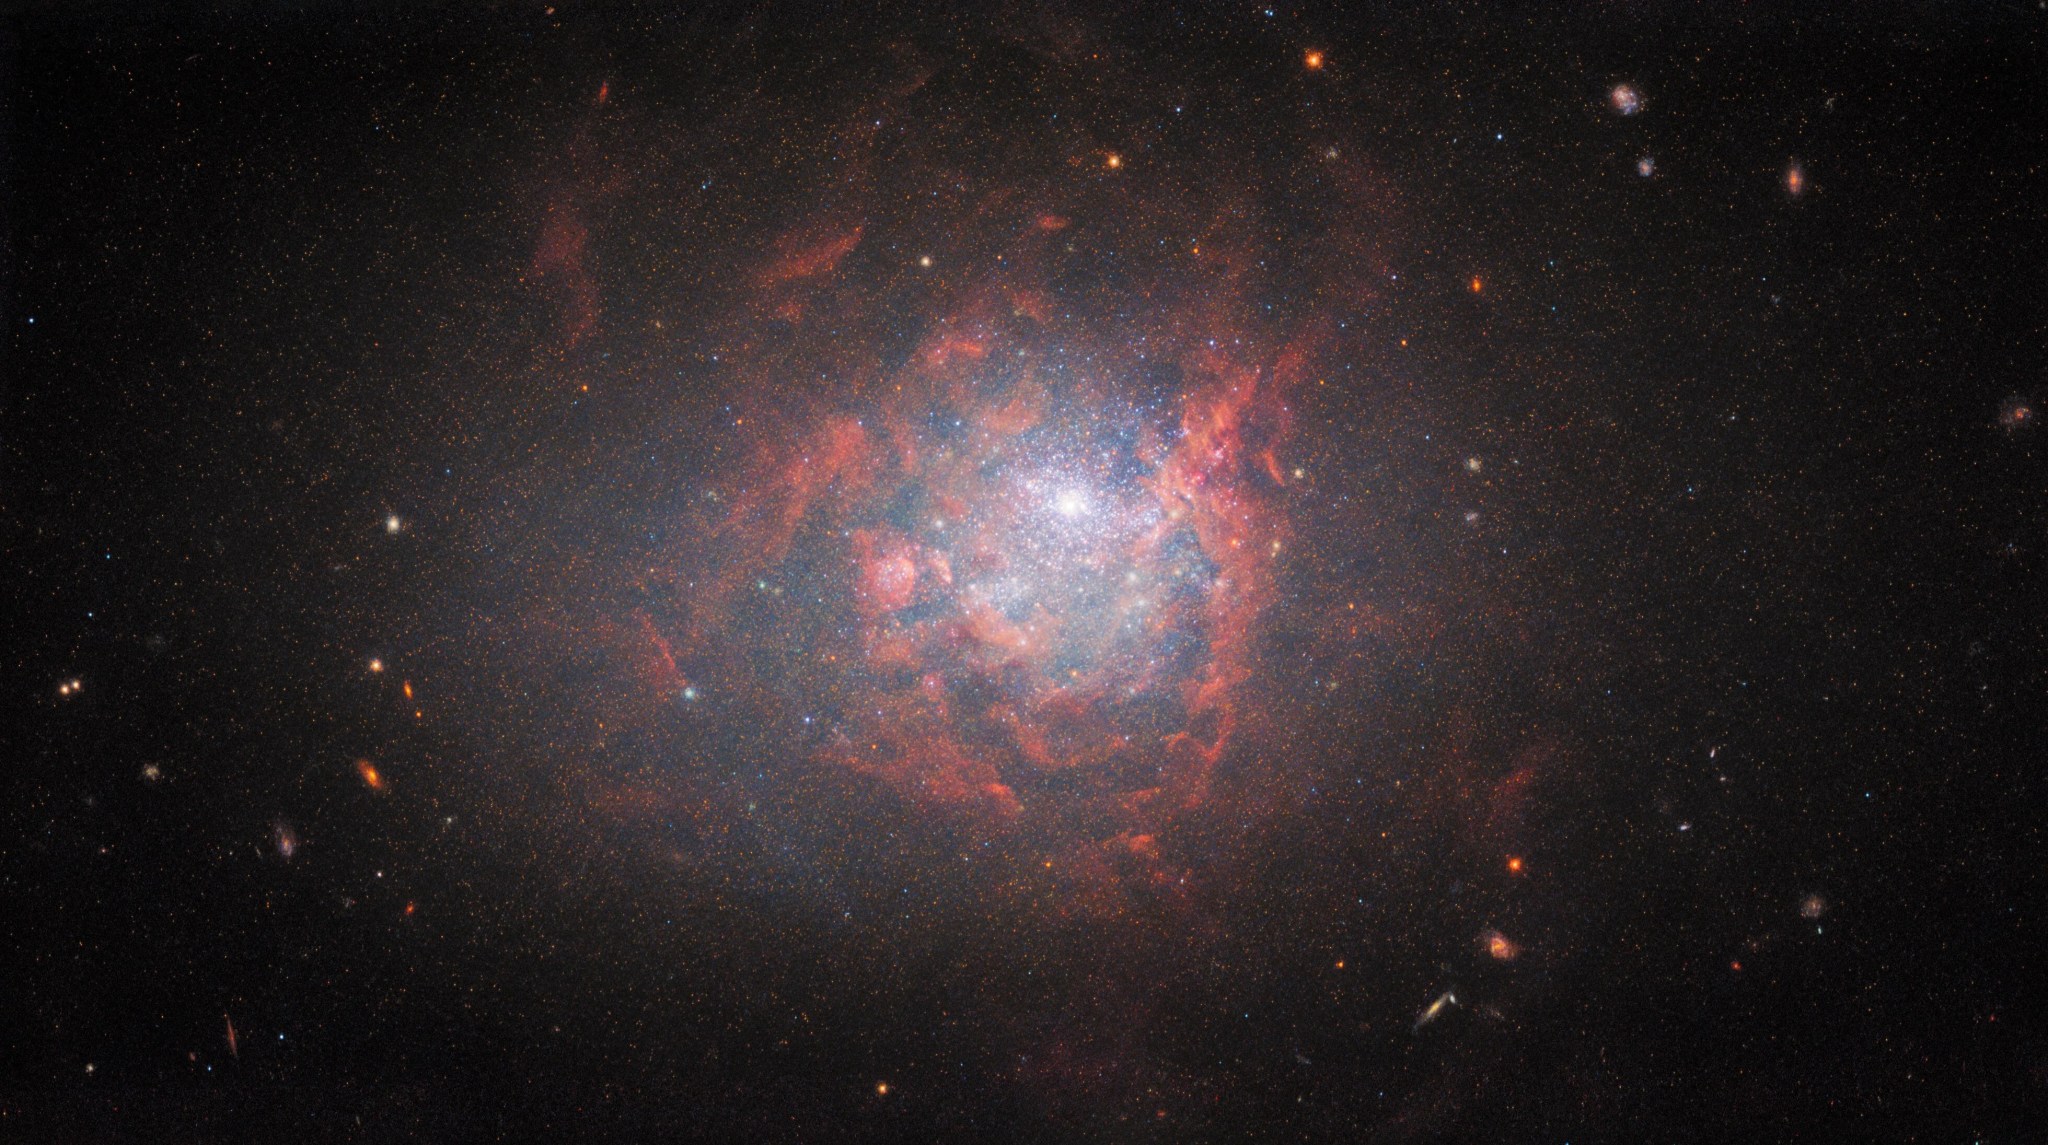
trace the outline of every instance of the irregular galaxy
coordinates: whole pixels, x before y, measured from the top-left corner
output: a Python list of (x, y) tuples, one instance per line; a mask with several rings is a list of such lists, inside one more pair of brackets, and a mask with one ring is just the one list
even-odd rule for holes
[[(1132, 883), (1183, 888), (1192, 873), (1174, 828), (1218, 799), (1218, 768), (1269, 766), (1275, 727), (1298, 718), (1291, 670), (1274, 671), (1271, 645), (1301, 517), (1346, 512), (1309, 488), (1306, 469), (1339, 449), (1325, 425), (1300, 433), (1295, 408), (1334, 371), (1356, 372), (1362, 343), (1391, 341), (1370, 316), (1389, 273), (1377, 245), (1398, 211), (1361, 166), (1322, 159), (1302, 140), (1302, 161), (1321, 169), (1331, 221), (1310, 238), (1272, 238), (1273, 207), (1237, 184), (1191, 179), (1189, 162), (1248, 171), (1254, 160), (1229, 141), (1160, 141), (1145, 170), (1104, 155), (1094, 132), (1064, 131), (973, 157), (935, 134), (981, 140), (996, 130), (953, 111), (932, 120), (929, 67), (907, 63), (885, 100), (830, 128), (829, 211), (758, 239), (720, 308), (681, 337), (655, 336), (652, 358), (693, 360), (716, 383), (648, 445), (664, 484), (624, 502), (610, 472), (588, 493), (602, 504), (549, 500), (552, 523), (627, 517), (632, 540), (575, 563), (568, 581), (517, 580), (539, 663), (550, 655), (626, 665), (636, 700), (591, 717), (615, 743), (621, 724), (745, 755), (758, 765), (744, 795), (758, 809), (762, 785), (824, 766), (867, 779), (1028, 867), (1052, 867), (1087, 886), (1078, 902), (1112, 910)], [(743, 797), (679, 760), (621, 759), (597, 750), (567, 763), (602, 805), (654, 810)], [(594, 336), (585, 299), (540, 282), (563, 354)], [(1225, 796), (1235, 817), (1271, 800), (1246, 773)], [(1357, 621), (1355, 593), (1291, 604)], [(646, 150), (641, 166), (669, 163), (663, 143), (623, 133), (610, 146)], [(553, 201), (539, 242), (546, 255), (566, 205)], [(713, 831), (662, 838), (658, 848), (703, 846)], [(1023, 61), (1016, 82), (1056, 63)], [(1304, 654), (1330, 634), (1302, 635)]]
[[(614, 865), (627, 886), (674, 878), (683, 901), (729, 901), (779, 943), (821, 944), (834, 974), (870, 988), (960, 942), (985, 951), (986, 966), (933, 972), (988, 999), (972, 1009), (1008, 1058), (987, 1064), (1037, 1107), (1104, 1107), (1199, 1089), (1170, 1032), (1217, 999), (1158, 978), (1237, 947), (1290, 853), (1313, 852), (1347, 873), (1286, 924), (1298, 942), (1281, 960), (1316, 978), (1345, 958), (1400, 967), (1340, 986), (1381, 1039), (1410, 1038), (1415, 1010), (1466, 973), (1483, 1021), (1507, 1021), (1542, 985), (1501, 975), (1475, 927), (1544, 934), (1553, 958), (1577, 927), (1551, 909), (1552, 883), (1517, 886), (1502, 857), (1569, 845), (1576, 832), (1543, 799), (1582, 780), (1570, 733), (1535, 716), (1544, 672), (1524, 587), (1491, 575), (1435, 578), (1429, 568), (1504, 539), (1477, 510), (1523, 462), (1506, 438), (1483, 444), (1455, 427), (1473, 401), (1414, 371), (1391, 305), (1411, 207), (1316, 123), (1300, 124), (1278, 166), (1234, 134), (1175, 130), (1173, 96), (1133, 77), (1146, 113), (1123, 123), (1050, 82), (1074, 64), (1025, 51), (975, 71), (1003, 97), (959, 97), (960, 66), (893, 57), (793, 150), (823, 156), (794, 198), (820, 206), (720, 239), (730, 268), (682, 306), (621, 290), (635, 275), (626, 237), (676, 226), (640, 187), (719, 185), (684, 143), (634, 120), (622, 89), (586, 106), (567, 150), (545, 161), (530, 301), (542, 307), (540, 375), (605, 429), (492, 494), (518, 507), (489, 526), (449, 611), (465, 649), (501, 649), (492, 671), (449, 665), (458, 705), (513, 729), (547, 804), (501, 812), (565, 862)], [(1458, 891), (1438, 930), (1370, 920), (1444, 911), (1406, 872), (1426, 853)], [(1022, 1007), (1010, 995), (1050, 965), (1099, 989)], [(1404, 517), (1442, 503), (1454, 530), (1420, 541)], [(464, 800), (503, 805), (504, 774), (464, 779)], [(562, 217), (586, 220), (577, 259), (557, 259)], [(1052, 130), (1005, 138), (1000, 125), (1022, 115)], [(1301, 187), (1312, 187), (1317, 217), (1294, 215)], [(600, 304), (560, 283), (594, 280)]]

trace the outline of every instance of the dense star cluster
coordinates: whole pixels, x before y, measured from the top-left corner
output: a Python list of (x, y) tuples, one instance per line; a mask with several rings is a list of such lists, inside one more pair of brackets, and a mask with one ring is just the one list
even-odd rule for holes
[(2043, 167), (2048, 11), (1611, 13), (1544, 24), (1506, 10), (1402, 15), (1318, 7), (833, 11), (520, 4), (483, 9), (36, 10), (0, 34), (9, 115), (0, 541), (23, 634), (0, 667), (0, 898), (11, 926), (0, 968), (0, 1138), (452, 1140), (2024, 1140), (2048, 1115), (2043, 742), (2048, 742), (2041, 402), (2048, 393)]

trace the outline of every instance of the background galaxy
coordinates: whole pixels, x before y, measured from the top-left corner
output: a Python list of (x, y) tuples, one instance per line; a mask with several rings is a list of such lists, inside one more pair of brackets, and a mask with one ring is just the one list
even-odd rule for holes
[(1611, 6), (1543, 20), (1510, 8), (948, 6), (274, 5), (31, 6), (5, 23), (7, 309), (0, 527), (16, 633), (1, 660), (0, 1138), (176, 1140), (2030, 1140), (2048, 1115), (2044, 442), (2035, 423), (2048, 392), (2048, 14), (2029, 4), (1807, 12)]

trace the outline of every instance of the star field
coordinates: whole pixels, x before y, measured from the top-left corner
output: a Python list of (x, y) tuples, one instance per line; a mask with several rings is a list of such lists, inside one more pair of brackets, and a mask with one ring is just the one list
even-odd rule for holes
[(1498, 8), (1373, 14), (1340, 6), (835, 10), (525, 3), (485, 8), (36, 9), (11, 18), (0, 538), (17, 618), (4, 670), (0, 1138), (450, 1140), (2026, 1140), (2048, 1110), (2043, 569), (2048, 334), (2040, 120), (2048, 15), (2027, 4), (1949, 13), (1629, 10), (1540, 19)]

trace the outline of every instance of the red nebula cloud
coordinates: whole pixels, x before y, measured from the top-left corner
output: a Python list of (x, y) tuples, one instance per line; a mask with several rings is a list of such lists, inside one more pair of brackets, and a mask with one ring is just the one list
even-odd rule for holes
[(544, 219), (529, 273), (559, 297), (563, 315), (563, 335), (567, 344), (573, 345), (589, 334), (597, 325), (598, 298), (596, 285), (585, 264), (585, 253), (590, 233), (580, 214), (572, 205), (558, 204)]
[(917, 552), (906, 539), (863, 529), (853, 535), (853, 544), (859, 579), (858, 599), (861, 610), (870, 615), (899, 611), (911, 603), (918, 581)]
[(842, 259), (859, 245), (864, 229), (857, 225), (845, 228), (827, 225), (806, 229), (786, 236), (778, 242), (771, 261), (756, 274), (756, 281), (763, 286), (772, 286), (795, 280), (812, 278), (833, 271)]

